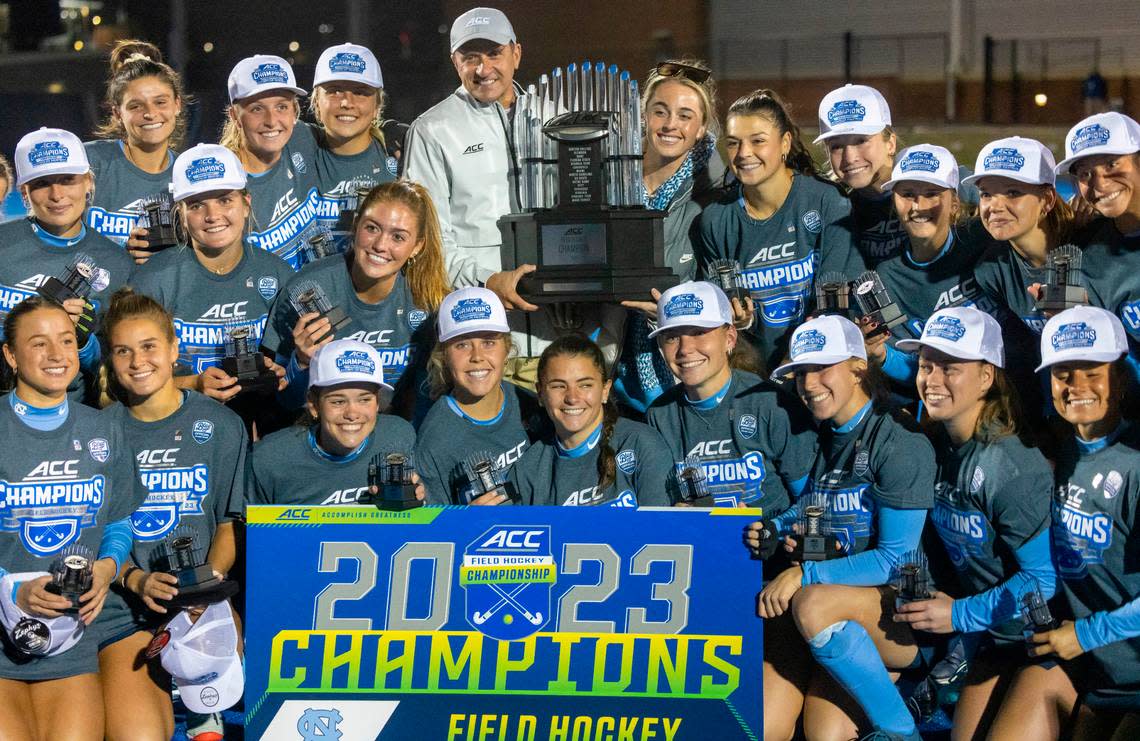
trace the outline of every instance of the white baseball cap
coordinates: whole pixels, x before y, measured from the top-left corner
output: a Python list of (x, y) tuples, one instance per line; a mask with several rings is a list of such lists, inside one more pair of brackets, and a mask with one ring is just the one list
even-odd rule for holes
[(772, 378), (781, 378), (798, 367), (808, 365), (830, 366), (851, 358), (867, 359), (862, 332), (856, 325), (846, 318), (836, 315), (824, 315), (810, 320), (796, 328), (792, 335), (789, 346), (789, 362), (777, 368), (772, 374)]
[(383, 79), (379, 63), (373, 52), (366, 47), (349, 43), (345, 43), (324, 50), (317, 61), (313, 83), (314, 87), (333, 81), (343, 81), (358, 82), (373, 88), (383, 88)]
[(19, 584), (47, 576), (48, 572), (7, 573), (0, 581), (0, 620), (12, 643), (33, 656), (56, 656), (72, 648), (83, 637), (85, 626), (76, 614), (65, 614), (54, 618), (32, 615), (22, 610), (13, 600), (14, 589)]
[(988, 314), (976, 308), (959, 306), (947, 308), (937, 311), (926, 321), (920, 339), (899, 340), (895, 347), (905, 352), (915, 353), (925, 346), (942, 352), (956, 359), (985, 361), (1000, 368), (1004, 368), (1004, 346), (1000, 326), (996, 320)]
[(662, 332), (675, 327), (689, 327), (712, 328), (733, 323), (733, 312), (728, 298), (718, 286), (704, 281), (690, 281), (668, 289), (661, 297), (657, 304), (657, 328), (648, 334), (651, 339)]
[(247, 175), (236, 155), (229, 149), (220, 145), (201, 143), (181, 153), (176, 159), (173, 168), (171, 187), (172, 198), (177, 203), (192, 196), (207, 192), (240, 190), (245, 188), (247, 183)]
[(973, 173), (961, 181), (963, 185), (974, 184), (978, 179), (989, 176), (999, 176), (1034, 185), (1055, 185), (1055, 160), (1050, 150), (1043, 144), (1035, 139), (1013, 136), (988, 143), (979, 152)]
[(1073, 127), (1066, 136), (1064, 153), (1068, 156), (1057, 165), (1056, 170), (1058, 174), (1068, 172), (1073, 164), (1079, 159), (1089, 156), (1103, 154), (1115, 155), (1130, 154), (1140, 151), (1140, 122), (1118, 112), (1106, 112), (1085, 118)]
[(1122, 324), (1115, 314), (1099, 307), (1077, 306), (1061, 312), (1048, 320), (1041, 334), (1041, 363), (1035, 371), (1040, 371), (1050, 366), (1064, 362), (1077, 361), (1112, 362), (1128, 353), (1127, 337)]
[(273, 55), (255, 55), (238, 61), (228, 77), (228, 87), (229, 99), (231, 103), (271, 90), (287, 90), (299, 95), (307, 95), (306, 91), (297, 86), (296, 77), (290, 64), (281, 57)]
[(450, 33), (451, 51), (453, 53), (469, 41), (477, 39), (489, 40), (497, 44), (505, 44), (517, 41), (512, 24), (501, 10), (484, 7), (476, 7), (462, 14), (453, 22)]
[(481, 332), (510, 332), (505, 310), (497, 295), (488, 289), (480, 287), (468, 287), (453, 291), (444, 298), (440, 306), (438, 317), (439, 342), (445, 342), (463, 335)]
[(309, 389), (349, 383), (370, 383), (391, 391), (392, 386), (384, 382), (382, 360), (378, 351), (370, 345), (358, 340), (345, 338), (335, 340), (320, 348), (312, 358), (309, 370)]
[(944, 147), (928, 144), (919, 144), (902, 150), (896, 159), (890, 180), (883, 184), (882, 191), (890, 191), (898, 182), (908, 180), (928, 183), (949, 189), (957, 189), (959, 177), (958, 165), (953, 155)]
[(210, 604), (195, 623), (186, 611), (181, 612), (165, 627), (171, 637), (161, 652), (161, 664), (174, 680), (179, 689), (182, 701), (190, 711), (205, 714), (220, 712), (235, 705), (242, 696), (244, 680), (241, 660), (237, 653), (238, 635), (228, 601)]
[(79, 138), (69, 131), (53, 128), (42, 127), (27, 134), (19, 140), (15, 152), (17, 176), (16, 187), (21, 186), (30, 181), (42, 177), (63, 174), (84, 174), (91, 171), (85, 148)]
[(867, 135), (876, 134), (891, 125), (891, 116), (889, 107), (884, 97), (877, 89), (863, 85), (847, 84), (842, 87), (831, 91), (820, 102), (818, 114), (820, 134), (813, 142), (818, 143), (830, 138), (847, 135)]

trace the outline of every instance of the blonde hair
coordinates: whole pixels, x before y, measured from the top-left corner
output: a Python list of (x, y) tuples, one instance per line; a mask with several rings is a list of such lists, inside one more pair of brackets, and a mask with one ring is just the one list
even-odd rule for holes
[[(381, 125), (383, 121), (383, 112), (387, 101), (387, 97), (383, 88), (376, 88), (375, 92), (377, 97), (377, 107), (369, 129), (369, 134), (373, 140), (379, 143), (382, 149), (387, 148)], [(309, 100), (309, 110), (317, 124), (319, 130), (323, 136), (327, 137), (325, 126), (320, 114), (319, 98), (323, 98), (326, 94), (324, 84), (315, 86)]]
[[(445, 361), (445, 350), (455, 342), (467, 337), (464, 335), (445, 342), (437, 342), (433, 347), (427, 362), (427, 368), (430, 398), (434, 400), (446, 393), (450, 393), (454, 386), (454, 379)], [(503, 333), (497, 333), (497, 338), (502, 341), (508, 352), (507, 357), (515, 357), (518, 353), (518, 349), (508, 331)]]
[[(231, 103), (225, 110), (225, 120), (219, 141), (220, 145), (232, 151), (240, 157), (242, 152), (248, 151), (244, 133), (238, 121), (243, 103), (239, 100)], [(284, 90), (291, 96), (295, 114), (295, 125), (301, 125), (300, 117), (301, 111), (300, 104), (295, 94)]]
[[(655, 66), (648, 74), (642, 94), (641, 104), (643, 113), (648, 110), (649, 104), (658, 87), (667, 82), (675, 81), (690, 89), (700, 97), (704, 109), (702, 125), (715, 135), (719, 135), (720, 129), (718, 114), (718, 102), (716, 85), (711, 75), (700, 84), (682, 75), (665, 76), (658, 72)], [(666, 60), (662, 64), (673, 63), (710, 71), (708, 64), (702, 60), (690, 57)]]

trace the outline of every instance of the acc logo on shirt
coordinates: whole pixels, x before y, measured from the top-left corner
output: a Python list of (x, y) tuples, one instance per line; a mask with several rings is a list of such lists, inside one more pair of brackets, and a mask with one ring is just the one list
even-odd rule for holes
[(263, 276), (258, 279), (257, 285), (257, 289), (260, 295), (268, 301), (273, 299), (277, 294), (279, 286), (277, 278), (273, 276)]
[(632, 475), (636, 469), (637, 464), (635, 452), (631, 450), (621, 450), (616, 457), (616, 462), (619, 469), (628, 475)]
[(863, 476), (868, 472), (869, 466), (869, 451), (865, 450), (861, 450), (856, 454), (853, 466), (853, 470), (856, 475)]
[(203, 444), (209, 441), (212, 437), (214, 426), (212, 422), (205, 419), (199, 419), (194, 422), (192, 429), (192, 437), (198, 444)]
[(762, 315), (766, 323), (775, 326), (780, 326), (788, 324), (801, 315), (803, 308), (803, 302), (802, 297), (796, 294), (777, 294), (777, 295), (763, 299), (761, 309)]
[(293, 165), (297, 172), (304, 173), (307, 171), (307, 165), (302, 154), (298, 152), (292, 154), (291, 160)]
[(755, 434), (757, 430), (757, 420), (755, 416), (750, 414), (746, 414), (741, 417), (738, 423), (738, 428), (741, 436), (747, 439), (751, 439)]
[(981, 467), (976, 467), (972, 477), (970, 488), (971, 493), (976, 493), (980, 491), (985, 481), (985, 475)]
[(104, 463), (108, 460), (110, 451), (108, 440), (101, 438), (94, 438), (87, 443), (89, 453), (93, 459), (100, 463)]
[(413, 330), (418, 329), (421, 324), (426, 320), (427, 314), (424, 310), (414, 309), (409, 311), (407, 317), (409, 325)]
[(810, 233), (820, 233), (822, 226), (822, 219), (820, 214), (817, 210), (813, 210), (806, 213), (802, 216), (802, 222)]

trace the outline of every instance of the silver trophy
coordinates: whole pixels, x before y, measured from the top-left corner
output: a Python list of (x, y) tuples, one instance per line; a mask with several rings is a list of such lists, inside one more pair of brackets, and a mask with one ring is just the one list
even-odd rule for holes
[(905, 553), (897, 566), (892, 571), (891, 582), (896, 592), (896, 607), (910, 602), (931, 599), (933, 595), (933, 585), (926, 556), (922, 551), (917, 549)]
[(865, 271), (852, 282), (851, 288), (859, 308), (860, 317), (869, 319), (880, 324), (878, 332), (886, 333), (896, 326), (906, 321), (906, 316), (891, 297), (880, 277), (876, 271)]
[(92, 588), (94, 555), (90, 549), (82, 545), (76, 544), (64, 548), (48, 569), (53, 579), (44, 587), (47, 591), (65, 598), (71, 602), (72, 607), (64, 610), (65, 613), (77, 613), (80, 606), (80, 597)]
[(372, 501), (381, 509), (400, 511), (422, 506), (423, 502), (418, 499), (415, 492), (416, 487), (413, 480), (414, 467), (411, 456), (398, 452), (377, 455), (370, 461), (368, 472), (369, 488), (377, 490)]
[(207, 561), (206, 549), (200, 541), (197, 532), (193, 527), (184, 525), (179, 527), (161, 543), (154, 556), (154, 570), (169, 573), (176, 577), (178, 594), (169, 601), (175, 609), (193, 605), (207, 605), (222, 601), (236, 594), (238, 590), (237, 582), (219, 578)]
[(1035, 303), (1035, 308), (1040, 311), (1059, 312), (1075, 306), (1089, 304), (1089, 298), (1083, 284), (1082, 253), (1080, 248), (1072, 244), (1066, 244), (1049, 251), (1046, 258), (1046, 279), (1040, 290), (1040, 297)]
[(315, 313), (329, 321), (331, 330), (314, 341), (318, 344), (331, 334), (335, 334), (351, 323), (351, 318), (338, 306), (333, 306), (321, 286), (313, 281), (304, 280), (291, 285), (289, 289), (289, 297), (290, 303), (298, 317), (308, 314)]

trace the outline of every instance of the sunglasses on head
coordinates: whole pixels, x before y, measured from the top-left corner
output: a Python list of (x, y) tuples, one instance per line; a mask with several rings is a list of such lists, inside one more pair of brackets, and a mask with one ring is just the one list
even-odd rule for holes
[(662, 77), (681, 77), (689, 80), (697, 84), (701, 84), (708, 80), (711, 75), (711, 71), (706, 69), (678, 62), (663, 62), (656, 65), (655, 72)]

